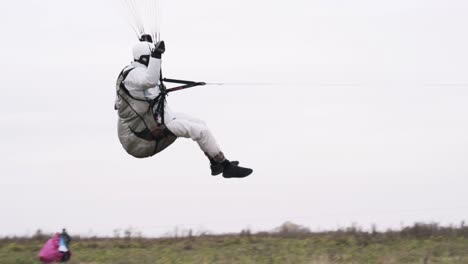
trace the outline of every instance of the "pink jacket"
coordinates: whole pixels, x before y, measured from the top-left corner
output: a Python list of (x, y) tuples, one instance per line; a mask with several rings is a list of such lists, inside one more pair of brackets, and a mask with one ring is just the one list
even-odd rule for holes
[(55, 234), (53, 238), (49, 239), (45, 244), (41, 250), (39, 254), (39, 260), (43, 262), (44, 263), (51, 263), (58, 262), (62, 261), (63, 253), (59, 252), (59, 248), (60, 236), (57, 232), (57, 234)]

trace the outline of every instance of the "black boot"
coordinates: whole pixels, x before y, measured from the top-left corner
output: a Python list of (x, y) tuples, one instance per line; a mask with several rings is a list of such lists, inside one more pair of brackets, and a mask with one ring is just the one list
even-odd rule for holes
[[(215, 176), (220, 174), (223, 173), (225, 165), (224, 164), (224, 163), (211, 162), (211, 167), (210, 165), (211, 171), (212, 176)], [(236, 165), (236, 166), (240, 164), (239, 163), (238, 161), (232, 161), (231, 164)]]
[(223, 177), (226, 178), (243, 178), (249, 176), (253, 171), (252, 169), (240, 167), (226, 160), (226, 161), (223, 162), (224, 168), (223, 173)]

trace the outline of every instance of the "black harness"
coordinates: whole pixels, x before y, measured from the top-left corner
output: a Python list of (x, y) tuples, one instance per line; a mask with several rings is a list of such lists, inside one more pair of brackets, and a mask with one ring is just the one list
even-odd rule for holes
[[(142, 121), (147, 128), (140, 132), (131, 130), (137, 137), (146, 140), (158, 140), (168, 135), (173, 135), (171, 131), (165, 126), (165, 114), (164, 112), (166, 104), (166, 98), (169, 93), (186, 89), (198, 86), (203, 86), (207, 83), (163, 78), (162, 69), (160, 73), (160, 93), (156, 98), (148, 100), (139, 99), (132, 96), (128, 89), (125, 87), (124, 82), (131, 71), (136, 68), (131, 68), (128, 70), (123, 69), (119, 76), (120, 83), (119, 86), (119, 90), (123, 91), (127, 95), (134, 100), (145, 102), (149, 104), (154, 119), (160, 128), (155, 131), (150, 129), (144, 118), (131, 106), (130, 102), (126, 101), (124, 97), (120, 96), (119, 91), (117, 91), (117, 96), (124, 100), (132, 110)], [(182, 84), (182, 85), (167, 89), (164, 82)], [(118, 110), (116, 105), (114, 110)], [(160, 116), (161, 122), (158, 121)]]

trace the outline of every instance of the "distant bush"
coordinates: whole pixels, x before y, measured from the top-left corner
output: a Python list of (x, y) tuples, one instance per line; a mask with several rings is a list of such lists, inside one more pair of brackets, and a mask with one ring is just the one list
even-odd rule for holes
[(459, 227), (450, 226), (446, 227), (441, 226), (437, 223), (416, 223), (412, 226), (403, 228), (400, 232), (401, 235), (406, 237), (423, 238), (429, 238), (437, 236), (461, 236), (468, 237), (468, 228), (463, 221)]
[(41, 241), (46, 240), (52, 236), (52, 234), (44, 234), (42, 230), (41, 229), (37, 229), (35, 233), (32, 235), (32, 239), (34, 240)]
[(299, 225), (289, 221), (287, 221), (280, 226), (274, 229), (272, 233), (282, 236), (294, 237), (303, 236), (309, 235), (311, 233), (310, 229), (301, 225)]
[[(97, 241), (118, 241), (123, 240), (126, 244), (130, 241), (135, 241), (145, 243), (156, 241), (160, 243), (170, 242), (174, 240), (186, 238), (218, 237), (225, 236), (238, 236), (248, 238), (254, 236), (266, 237), (270, 236), (293, 237), (322, 237), (320, 236), (334, 237), (353, 236), (357, 238), (366, 240), (372, 238), (372, 241), (401, 239), (401, 237), (422, 239), (440, 236), (447, 237), (459, 237), (468, 238), (468, 226), (463, 222), (459, 225), (442, 226), (437, 223), (416, 223), (411, 226), (404, 227), (400, 230), (393, 230), (379, 231), (375, 225), (368, 230), (362, 228), (355, 224), (332, 231), (312, 231), (306, 226), (288, 221), (269, 231), (264, 231), (254, 232), (249, 229), (244, 229), (237, 233), (215, 235), (208, 231), (194, 231), (191, 229), (171, 232), (157, 239), (144, 237), (140, 231), (130, 227), (126, 229), (115, 229), (112, 238), (108, 237), (99, 237), (95, 236), (89, 237), (77, 235), (72, 237), (74, 241), (90, 242)], [(33, 240), (40, 242), (47, 241), (53, 234), (45, 234), (39, 229), (31, 236), (26, 236), (0, 237), (0, 243), (9, 243), (14, 242), (19, 244)]]

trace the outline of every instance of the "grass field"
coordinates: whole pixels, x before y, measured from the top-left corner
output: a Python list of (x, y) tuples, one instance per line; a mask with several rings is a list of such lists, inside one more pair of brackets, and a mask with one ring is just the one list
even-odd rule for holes
[[(108, 263), (118, 264), (169, 263), (180, 263), (201, 264), (205, 263), (236, 264), (266, 263), (271, 264), (298, 264), (373, 263), (388, 264), (411, 263), (426, 264), (431, 263), (468, 264), (468, 228), (441, 228), (436, 225), (416, 225), (401, 231), (375, 232), (363, 232), (352, 228), (345, 230), (332, 232), (312, 233), (307, 230), (283, 230), (273, 233), (250, 234), (248, 231), (233, 235), (207, 236), (151, 239), (134, 237), (118, 238), (75, 238), (71, 246), (73, 251), (72, 263), (85, 263), (89, 264)], [(47, 237), (36, 237), (29, 238), (5, 238), (0, 240), (0, 263), (39, 263), (36, 256)]]

